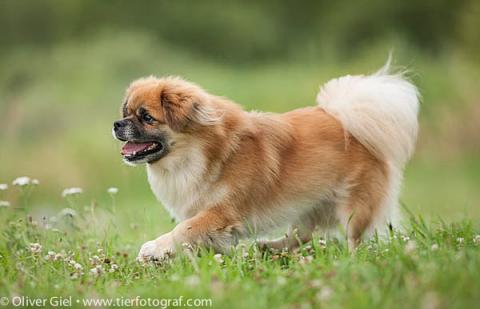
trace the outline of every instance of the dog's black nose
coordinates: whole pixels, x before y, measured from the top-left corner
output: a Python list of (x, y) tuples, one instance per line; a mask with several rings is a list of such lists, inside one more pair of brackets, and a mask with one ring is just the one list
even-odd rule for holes
[(120, 128), (125, 126), (125, 122), (121, 120), (117, 120), (119, 121), (115, 121), (113, 124), (114, 130), (116, 130)]

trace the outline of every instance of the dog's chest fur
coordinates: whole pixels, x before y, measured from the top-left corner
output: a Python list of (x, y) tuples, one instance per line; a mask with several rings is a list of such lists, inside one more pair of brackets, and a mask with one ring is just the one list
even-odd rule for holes
[(190, 218), (202, 210), (212, 206), (221, 201), (228, 193), (227, 187), (221, 186), (213, 186), (210, 178), (212, 174), (206, 172), (206, 161), (204, 156), (201, 151), (192, 149), (187, 156), (177, 157), (173, 155), (164, 159), (161, 165), (147, 165), (148, 180), (152, 190), (156, 197), (165, 207), (173, 218), (180, 221)]

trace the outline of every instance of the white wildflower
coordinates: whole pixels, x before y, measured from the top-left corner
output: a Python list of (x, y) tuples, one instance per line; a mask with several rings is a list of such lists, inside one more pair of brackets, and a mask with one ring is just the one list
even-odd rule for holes
[(15, 179), (12, 183), (15, 186), (25, 186), (30, 184), (31, 180), (30, 178), (26, 176), (22, 176)]
[(107, 192), (110, 194), (114, 195), (118, 193), (118, 188), (114, 187), (111, 187), (107, 189)]
[(6, 201), (0, 201), (0, 207), (9, 207), (11, 206), (10, 202)]
[(104, 271), (103, 267), (101, 265), (97, 265), (97, 266), (91, 269), (90, 272), (92, 275), (96, 275), (98, 276), (105, 272)]
[(416, 250), (417, 246), (415, 241), (410, 240), (406, 243), (405, 248), (405, 252), (406, 254), (410, 254), (412, 253)]
[(39, 185), (39, 183), (40, 183), (38, 179), (32, 179), (31, 182), (32, 185)]
[(327, 241), (324, 239), (319, 239), (319, 245), (323, 248), (325, 248), (327, 245)]
[(79, 271), (83, 269), (82, 265), (78, 263), (74, 263), (73, 266), (73, 267), (76, 268), (74, 269)]
[(8, 189), (8, 185), (6, 184), (0, 184), (0, 191), (3, 191)]
[(214, 257), (215, 261), (219, 264), (222, 264), (224, 261), (222, 255), (223, 254), (217, 253), (219, 254), (215, 254)]
[(408, 242), (410, 239), (410, 237), (405, 235), (402, 235), (401, 237), (404, 242)]
[(89, 260), (92, 265), (96, 265), (101, 264), (101, 262), (100, 258), (96, 255), (95, 255), (91, 258), (89, 258)]
[(84, 191), (81, 188), (77, 187), (71, 187), (73, 188), (68, 188), (64, 189), (62, 193), (62, 197), (65, 197), (73, 195), (78, 195), (82, 193)]
[(30, 243), (30, 244), (29, 248), (32, 253), (37, 254), (35, 253), (40, 253), (42, 250), (42, 246), (38, 243)]
[(17, 178), (13, 180), (12, 185), (17, 186), (25, 186), (30, 185), (32, 181), (29, 177), (25, 176), (20, 176), (22, 177), (17, 177)]
[(463, 237), (459, 237), (456, 239), (457, 243), (462, 244), (464, 243), (464, 238)]
[(47, 255), (43, 258), (46, 260), (55, 261), (55, 259), (56, 253), (53, 251), (48, 251)]
[(195, 275), (192, 275), (185, 278), (185, 282), (188, 286), (195, 287), (199, 285), (200, 283), (200, 279), (199, 277)]
[(67, 217), (65, 216), (71, 217), (75, 217), (77, 215), (76, 211), (70, 208), (65, 208), (61, 210), (58, 215), (61, 217)]
[(433, 245), (432, 243), (431, 250), (433, 251), (437, 251), (439, 249), (439, 245), (435, 243)]
[(474, 244), (479, 245), (480, 243), (480, 235), (476, 235), (473, 239)]
[(112, 273), (116, 271), (117, 271), (119, 267), (118, 266), (117, 264), (112, 264), (110, 270), (108, 271)]
[(183, 243), (182, 244), (182, 248), (185, 250), (193, 250), (193, 246), (189, 243), (185, 242)]

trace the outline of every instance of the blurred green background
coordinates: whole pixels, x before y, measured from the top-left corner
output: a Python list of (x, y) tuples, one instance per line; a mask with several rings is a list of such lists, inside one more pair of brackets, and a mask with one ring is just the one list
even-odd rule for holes
[[(15, 177), (24, 175), (40, 179), (41, 184), (32, 195), (35, 207), (58, 209), (67, 205), (61, 196), (62, 188), (76, 186), (84, 188), (82, 202), (98, 201), (100, 205), (108, 203), (107, 187), (119, 187), (117, 203), (131, 221), (140, 210), (160, 207), (150, 192), (143, 167), (132, 168), (123, 165), (119, 154), (120, 144), (111, 137), (111, 123), (117, 119), (126, 86), (134, 79), (147, 75), (179, 75), (198, 83), (213, 93), (231, 98), (248, 109), (278, 112), (313, 104), (319, 85), (339, 75), (371, 73), (383, 65), (390, 50), (394, 52), (394, 64), (408, 67), (423, 96), (420, 119), (421, 129), (416, 155), (406, 171), (402, 202), (416, 213), (448, 221), (466, 217), (480, 219), (480, 2), (476, 0), (379, 1), (92, 1), (51, 1), (1, 0), (0, 9), (0, 183), (10, 183)], [(0, 193), (0, 198), (18, 205), (20, 196), (15, 189)], [(166, 212), (158, 209), (158, 214), (168, 223)]]

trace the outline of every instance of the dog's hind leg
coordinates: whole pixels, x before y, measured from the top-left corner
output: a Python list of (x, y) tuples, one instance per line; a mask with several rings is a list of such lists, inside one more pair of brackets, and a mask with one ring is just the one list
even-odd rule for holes
[(283, 236), (279, 238), (272, 240), (261, 240), (257, 241), (258, 246), (263, 249), (274, 249), (278, 250), (287, 249), (287, 250), (295, 248), (305, 243), (309, 242), (312, 238), (312, 234), (316, 225), (295, 224), (290, 226), (288, 232)]
[(272, 240), (261, 240), (257, 242), (260, 248), (270, 248), (279, 250), (284, 249), (293, 249), (312, 240), (312, 234), (315, 230), (316, 227), (326, 230), (334, 226), (336, 222), (335, 214), (333, 209), (333, 203), (323, 202), (318, 206), (301, 216), (295, 223), (291, 225), (287, 233), (282, 237)]
[(355, 182), (357, 185), (350, 187), (348, 197), (342, 202), (340, 202), (337, 208), (337, 215), (340, 222), (345, 229), (347, 236), (349, 249), (353, 250), (357, 247), (361, 240), (363, 235), (367, 232), (371, 232), (376, 226), (388, 224), (387, 219), (385, 216), (385, 204), (387, 196), (386, 188), (385, 184), (388, 180), (385, 170), (379, 169), (372, 169), (364, 173)]

